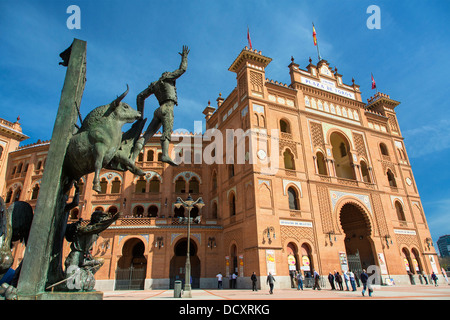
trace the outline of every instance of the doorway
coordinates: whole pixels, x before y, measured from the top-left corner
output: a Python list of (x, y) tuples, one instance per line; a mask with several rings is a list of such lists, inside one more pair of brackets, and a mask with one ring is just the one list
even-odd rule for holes
[(366, 212), (358, 205), (351, 203), (347, 203), (340, 209), (340, 222), (345, 235), (345, 248), (350, 270), (359, 276), (363, 269), (367, 269), (370, 265), (376, 265), (373, 242), (371, 238), (371, 225)]
[[(170, 262), (170, 277), (169, 288), (173, 290), (175, 281), (179, 280), (182, 281), (182, 286), (184, 289), (185, 279), (185, 270), (187, 251), (187, 238), (179, 240), (175, 246), (174, 255)], [(197, 246), (191, 238), (190, 243), (190, 254), (191, 276), (191, 287), (194, 289), (200, 287), (200, 260), (197, 255)]]
[(147, 260), (145, 256), (144, 257), (145, 247), (144, 243), (140, 239), (134, 238), (126, 241), (122, 250), (122, 256), (118, 261), (116, 272), (115, 290), (143, 290), (145, 282), (147, 265)]

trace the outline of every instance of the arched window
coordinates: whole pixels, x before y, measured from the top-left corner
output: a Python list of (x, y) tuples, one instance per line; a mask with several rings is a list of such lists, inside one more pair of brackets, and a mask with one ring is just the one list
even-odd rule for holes
[(19, 187), (16, 191), (14, 197), (14, 202), (19, 201), (20, 196), (21, 192), (21, 188)]
[(154, 177), (150, 182), (150, 190), (148, 190), (152, 193), (158, 193), (160, 190), (160, 180), (156, 177)]
[(147, 153), (147, 161), (154, 161), (154, 151), (152, 150), (148, 150)]
[(388, 150), (386, 145), (384, 143), (380, 143), (380, 150), (381, 154), (385, 156), (389, 156)]
[(399, 201), (395, 201), (395, 207), (397, 215), (398, 220), (401, 221), (406, 221), (405, 215), (403, 210), (402, 206)]
[(142, 206), (138, 205), (139, 206), (134, 207), (133, 212), (133, 217), (141, 218), (143, 217), (144, 209)]
[(287, 191), (288, 191), (288, 195), (289, 207), (290, 210), (299, 210), (299, 203), (298, 194), (294, 188), (293, 187), (289, 187)]
[(36, 170), (40, 170), (42, 165), (42, 161), (39, 161), (36, 166)]
[(389, 168), (387, 172), (388, 183), (389, 181), (389, 186), (393, 187), (397, 187), (397, 186), (394, 174), (392, 172)]
[(280, 131), (284, 133), (291, 133), (289, 124), (288, 122), (284, 120), (280, 120)]
[(295, 166), (294, 157), (290, 150), (288, 149), (287, 148), (283, 154), (284, 159), (284, 163), (285, 169), (291, 170), (295, 170)]
[(102, 178), (100, 182), (100, 185), (101, 189), (100, 194), (105, 194), (107, 190), (108, 181), (104, 178)]
[(118, 212), (118, 211), (117, 207), (113, 206), (110, 206), (108, 209), (108, 211), (109, 213), (114, 214)]
[(325, 160), (323, 155), (322, 152), (317, 152), (316, 155), (316, 160), (318, 172), (318, 174), (323, 175), (327, 175), (327, 168)]
[(17, 172), (17, 173), (21, 173), (22, 171), (23, 163), (21, 163), (18, 165)]
[(139, 180), (136, 181), (135, 193), (145, 193), (146, 191), (146, 180), (142, 177), (140, 177)]
[(138, 161), (141, 162), (144, 160), (144, 153), (142, 152), (140, 153), (139, 153), (138, 157)]
[(229, 199), (229, 204), (230, 216), (235, 216), (236, 214), (236, 204), (235, 197), (234, 193), (231, 193)]
[(38, 198), (39, 190), (40, 189), (39, 184), (36, 184), (32, 190), (32, 194), (31, 199), (33, 200)]
[(117, 176), (112, 183), (111, 193), (116, 194), (116, 193), (120, 193), (121, 187), (121, 182), (119, 178)]
[(350, 146), (349, 142), (346, 137), (342, 134), (337, 132), (333, 132), (330, 136), (330, 140), (332, 147), (332, 155), (333, 155), (336, 174), (337, 177), (346, 179), (350, 179), (354, 180), (356, 179), (354, 170), (352, 166), (352, 156), (350, 152)]
[(190, 193), (194, 194), (199, 193), (199, 182), (194, 176), (189, 182), (189, 193)]
[(176, 180), (175, 185), (175, 193), (184, 193), (186, 192), (185, 187), (186, 184), (184, 179), (181, 177), (180, 177)]
[(217, 217), (217, 204), (214, 200), (212, 207), (212, 219), (217, 219), (218, 215)]
[(14, 191), (10, 188), (6, 195), (5, 203), (10, 203), (12, 196), (13, 192)]
[(183, 206), (178, 207), (180, 208), (174, 207), (174, 216), (175, 218), (180, 217), (184, 217), (184, 212), (185, 210)]
[(98, 207), (96, 207), (94, 211), (99, 211), (104, 212), (104, 208), (100, 206)]
[(158, 207), (154, 205), (151, 205), (148, 209), (148, 217), (157, 217), (158, 211)]
[(365, 162), (366, 161), (361, 161), (360, 164), (362, 177), (364, 182), (370, 183), (371, 182), (370, 175), (367, 165)]

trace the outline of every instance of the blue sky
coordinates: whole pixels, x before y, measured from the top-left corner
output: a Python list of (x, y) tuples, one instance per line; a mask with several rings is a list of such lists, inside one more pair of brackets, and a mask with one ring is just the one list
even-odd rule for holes
[[(318, 0), (314, 1), (286, 0), (208, 0), (125, 1), (107, 0), (85, 1), (44, 0), (40, 1), (0, 0), (0, 117), (14, 122), (18, 115), (24, 131), (30, 138), (21, 144), (50, 139), (66, 69), (59, 65), (59, 54), (69, 46), (75, 37), (87, 41), (87, 82), (81, 107), (83, 117), (95, 107), (111, 101), (129, 85), (131, 91), (124, 100), (135, 107), (135, 96), (164, 71), (171, 71), (179, 67), (182, 44), (190, 47), (188, 70), (177, 83), (179, 106), (175, 111), (175, 128), (194, 131), (194, 120), (204, 121), (202, 111), (210, 99), (213, 105), (220, 92), (224, 98), (236, 87), (235, 74), (226, 70), (247, 43), (246, 32), (249, 26), (253, 47), (273, 59), (266, 71), (267, 78), (290, 84), (288, 67), (292, 55), (301, 67), (306, 67), (310, 56), (317, 63), (317, 52), (312, 42), (311, 24), (314, 20), (322, 57), (342, 74), (345, 83), (351, 83), (352, 77), (361, 87), (364, 101), (375, 93), (371, 90), (370, 73), (374, 74), (379, 91), (389, 94), (393, 99), (401, 102), (396, 111), (434, 242), (442, 235), (450, 233), (450, 171), (447, 164), (450, 153), (450, 122), (447, 78), (450, 71), (448, 57), (450, 52), (449, 1), (412, 1)], [(65, 24), (70, 15), (66, 13), (67, 7), (73, 4), (81, 8), (81, 30), (69, 30)], [(367, 29), (366, 22), (370, 15), (365, 11), (373, 3), (381, 8), (381, 30)], [(152, 96), (146, 102), (147, 118), (158, 104)]]

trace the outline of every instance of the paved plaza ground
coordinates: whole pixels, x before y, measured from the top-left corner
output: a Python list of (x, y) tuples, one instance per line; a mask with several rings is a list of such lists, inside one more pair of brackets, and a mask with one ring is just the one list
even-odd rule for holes
[(450, 300), (450, 285), (442, 284), (436, 287), (433, 285), (379, 286), (374, 288), (373, 296), (368, 298), (368, 294), (361, 296), (362, 287), (357, 288), (357, 291), (337, 291), (328, 289), (314, 290), (310, 288), (300, 291), (293, 289), (275, 289), (272, 295), (265, 290), (260, 290), (256, 292), (246, 289), (225, 289), (221, 290), (207, 289), (192, 289), (192, 299), (182, 298), (174, 298), (174, 290), (152, 290), (130, 291), (114, 291), (104, 292), (104, 300), (176, 300), (180, 301), (205, 300), (288, 300), (299, 300), (303, 299), (310, 300)]

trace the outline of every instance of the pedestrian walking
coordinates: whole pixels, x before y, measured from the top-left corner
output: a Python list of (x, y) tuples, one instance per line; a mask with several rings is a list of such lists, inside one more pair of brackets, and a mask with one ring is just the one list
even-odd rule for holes
[(342, 282), (343, 282), (342, 277), (339, 273), (340, 272), (336, 272), (335, 279), (335, 280), (337, 283), (340, 291), (343, 291), (343, 287)]
[(435, 286), (438, 286), (437, 282), (438, 278), (436, 274), (433, 272), (432, 271), (431, 278), (435, 284)]
[(236, 272), (234, 273), (232, 273), (231, 277), (232, 281), (232, 285), (233, 289), (236, 289), (237, 276)]
[(314, 291), (317, 287), (318, 290), (321, 290), (319, 282), (320, 280), (320, 276), (318, 272), (314, 269), (314, 282), (313, 289)]
[(335, 290), (334, 279), (335, 279), (334, 275), (330, 272), (329, 273), (328, 278), (331, 288), (331, 290)]
[(255, 272), (253, 272), (252, 276), (251, 274), (252, 287), (252, 291), (257, 291), (257, 278)]
[(268, 277), (267, 275), (267, 279), (266, 281), (269, 285), (269, 293), (272, 294), (273, 294), (273, 291), (275, 279), (270, 271)]
[[(361, 274), (360, 277), (361, 281), (363, 285), (362, 295), (364, 296), (366, 291), (368, 288), (368, 278), (369, 278), (368, 274), (367, 274), (365, 269), (363, 269)], [(369, 296), (371, 296), (371, 291), (369, 288)]]
[(222, 289), (223, 288), (222, 284), (222, 280), (223, 276), (220, 271), (216, 276), (216, 277), (218, 281), (218, 289)]
[(297, 290), (303, 290), (303, 282), (304, 278), (301, 272), (301, 270), (299, 270), (297, 276)]
[(351, 283), (352, 291), (356, 291), (356, 286), (355, 277), (354, 273), (350, 270), (349, 269), (349, 274), (348, 272), (350, 283)]
[(343, 273), (345, 283), (346, 287), (346, 291), (349, 291), (349, 285), (348, 287), (349, 277), (347, 271), (342, 271)]

